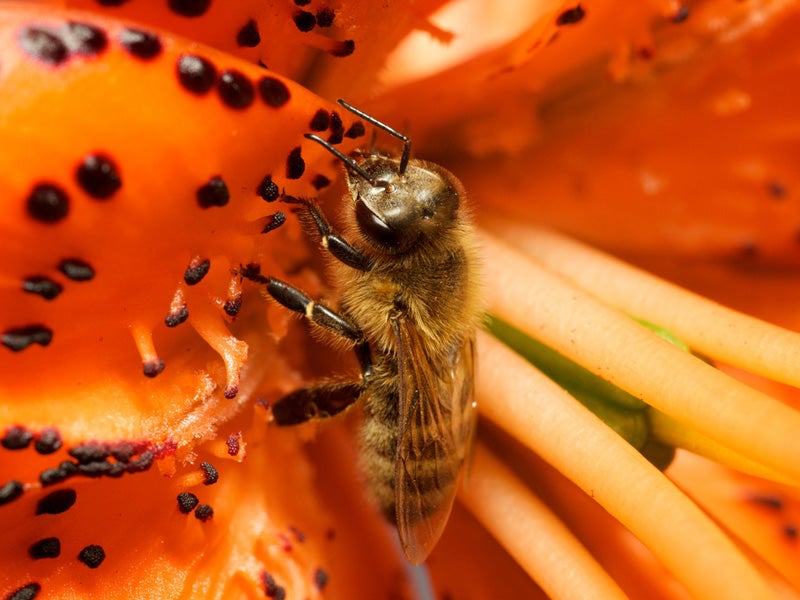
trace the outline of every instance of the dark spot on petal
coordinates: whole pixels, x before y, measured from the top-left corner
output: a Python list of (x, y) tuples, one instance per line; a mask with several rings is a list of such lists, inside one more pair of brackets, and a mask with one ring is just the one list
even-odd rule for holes
[(242, 298), (240, 293), (236, 298), (228, 300), (223, 304), (223, 309), (226, 314), (231, 317), (236, 317), (241, 309), (242, 302)]
[(218, 94), (225, 105), (231, 108), (239, 110), (245, 109), (251, 105), (254, 99), (254, 90), (253, 85), (247, 77), (239, 71), (233, 70), (228, 70), (221, 73), (217, 88)]
[(61, 285), (53, 280), (43, 276), (31, 276), (24, 279), (22, 288), (25, 292), (38, 295), (47, 300), (51, 300), (55, 298), (61, 293), (63, 289)]
[(230, 194), (226, 184), (219, 176), (215, 176), (197, 190), (196, 195), (197, 202), (201, 208), (207, 209), (215, 206), (220, 207), (227, 205), (230, 198)]
[(226, 443), (227, 448), (229, 456), (238, 456), (240, 449), (240, 442), (241, 434), (232, 434), (227, 438)]
[(70, 509), (76, 501), (77, 495), (74, 489), (67, 488), (53, 491), (38, 501), (35, 515), (50, 514), (60, 514)]
[(340, 115), (335, 111), (331, 112), (330, 134), (327, 141), (332, 144), (338, 144), (343, 140), (344, 132), (344, 126)]
[(216, 82), (217, 72), (213, 64), (205, 58), (190, 54), (184, 54), (178, 59), (177, 66), (177, 70), (179, 81), (182, 87), (193, 94), (199, 95), (203, 95), (209, 92)]
[(16, 499), (22, 495), (24, 488), (21, 482), (15, 480), (11, 480), (0, 487), (0, 506), (4, 505)]
[(331, 184), (330, 179), (325, 176), (321, 174), (317, 174), (311, 181), (311, 185), (317, 190), (323, 189)]
[(309, 128), (313, 131), (324, 131), (328, 129), (330, 122), (330, 113), (323, 109), (319, 109), (314, 115), (311, 120), (309, 124)]
[(184, 303), (177, 312), (172, 313), (168, 314), (165, 318), (165, 322), (166, 326), (171, 328), (179, 325), (186, 321), (189, 315), (188, 309)]
[(201, 504), (196, 507), (194, 514), (197, 519), (203, 522), (207, 521), (213, 517), (213, 509), (210, 505), (206, 504)]
[(120, 6), (124, 4), (130, 0), (96, 0), (98, 4), (102, 6), (113, 7)]
[(77, 473), (77, 465), (69, 461), (62, 461), (58, 467), (47, 469), (42, 471), (39, 476), (40, 483), (44, 486), (50, 486), (62, 482)]
[(679, 9), (672, 16), (671, 20), (675, 23), (682, 23), (688, 18), (689, 14), (689, 8), (685, 5), (681, 5)]
[(35, 582), (31, 582), (10, 593), (4, 600), (34, 600), (38, 595), (41, 590), (41, 585)]
[(352, 40), (343, 40), (345, 41), (338, 42), (335, 47), (329, 50), (330, 54), (335, 57), (345, 57), (349, 56), (354, 53), (355, 47), (355, 42)]
[(779, 511), (784, 508), (784, 502), (780, 497), (758, 493), (754, 493), (747, 496), (747, 500), (751, 502), (770, 509), (772, 510)]
[(246, 47), (250, 48), (258, 46), (261, 40), (256, 21), (252, 19), (242, 27), (237, 34), (236, 39), (238, 47)]
[(80, 259), (74, 258), (61, 260), (57, 268), (68, 278), (73, 281), (80, 282), (91, 281), (95, 276), (95, 272), (92, 266), (88, 263)]
[(786, 537), (791, 541), (795, 541), (798, 537), (798, 529), (796, 525), (791, 523), (788, 523), (782, 526), (782, 531), (785, 537)]
[(272, 180), (270, 175), (267, 175), (258, 186), (256, 189), (257, 194), (263, 199), (268, 202), (274, 202), (280, 195), (280, 191), (277, 185)]
[(28, 552), (31, 558), (34, 559), (57, 558), (61, 552), (61, 544), (59, 538), (55, 537), (47, 537), (33, 543), (29, 548)]
[(578, 5), (573, 8), (564, 11), (557, 17), (556, 24), (560, 26), (576, 24), (582, 20), (585, 16), (585, 11), (579, 3)]
[(7, 428), (3, 437), (0, 441), (0, 445), (4, 448), (10, 450), (19, 450), (27, 448), (33, 440), (33, 433), (29, 430), (23, 427), (17, 426), (11, 426)]
[(298, 30), (302, 32), (310, 32), (316, 25), (316, 18), (314, 14), (307, 11), (300, 10), (293, 16), (293, 20)]
[(53, 427), (46, 427), (40, 432), (35, 442), (34, 447), (37, 453), (44, 455), (52, 454), (61, 448), (63, 443), (58, 430)]
[(349, 129), (344, 134), (346, 138), (354, 139), (365, 135), (365, 128), (362, 122), (358, 121), (353, 123)]
[(782, 199), (786, 197), (787, 191), (784, 185), (777, 181), (770, 181), (768, 184), (768, 192), (776, 199)]
[(286, 217), (284, 213), (280, 212), (276, 212), (276, 213), (265, 218), (265, 223), (261, 231), (262, 234), (268, 233), (276, 229), (285, 223)]
[(86, 56), (93, 56), (101, 53), (108, 47), (108, 41), (105, 32), (97, 27), (85, 23), (71, 22), (64, 25), (64, 39), (70, 51), (74, 53)]
[(85, 464), (103, 461), (111, 454), (107, 444), (99, 442), (88, 442), (76, 445), (69, 449), (68, 454), (77, 460), (79, 464)]
[(321, 568), (317, 568), (314, 573), (314, 583), (318, 590), (322, 591), (327, 584), (329, 579), (327, 572)]
[(285, 83), (278, 79), (270, 76), (265, 76), (260, 79), (258, 83), (258, 87), (261, 98), (267, 105), (274, 108), (278, 108), (286, 104), (289, 100), (291, 96), (290, 92)]
[(124, 442), (126, 441), (116, 443), (110, 446), (109, 451), (111, 456), (118, 461), (123, 462), (128, 462), (136, 454), (136, 447), (130, 442)]
[(51, 329), (39, 324), (10, 329), (3, 332), (0, 341), (3, 345), (13, 351), (20, 351), (25, 349), (32, 344), (37, 344), (43, 346), (49, 345), (52, 340), (53, 334)]
[(76, 170), (76, 178), (79, 185), (88, 195), (101, 201), (109, 198), (121, 187), (121, 181), (117, 166), (111, 158), (103, 154), (97, 153), (86, 156)]
[(211, 485), (217, 482), (219, 477), (218, 472), (214, 466), (207, 462), (200, 462), (200, 469), (203, 471), (204, 477), (203, 485)]
[(303, 174), (305, 170), (305, 162), (301, 154), (301, 147), (298, 146), (292, 150), (287, 158), (286, 167), (286, 177), (289, 179), (299, 179)]
[(330, 7), (326, 7), (319, 10), (316, 15), (316, 21), (318, 26), (324, 28), (330, 27), (333, 23), (335, 18), (335, 13)]
[(194, 259), (187, 268), (184, 274), (184, 280), (187, 285), (197, 285), (206, 275), (210, 269), (210, 259), (202, 259), (198, 258)]
[(20, 41), (22, 49), (25, 53), (38, 60), (51, 65), (58, 65), (63, 62), (68, 58), (69, 54), (68, 48), (56, 33), (48, 29), (42, 27), (32, 26), (23, 29), (20, 36)]
[(271, 574), (266, 571), (263, 571), (261, 577), (266, 597), (278, 600), (285, 600), (286, 595), (285, 588), (277, 584)]
[(232, 387), (228, 387), (224, 390), (223, 395), (226, 399), (233, 399), (237, 395), (239, 390), (238, 386), (230, 386)]
[(192, 512), (199, 503), (197, 496), (191, 493), (187, 492), (183, 492), (177, 495), (178, 509), (181, 513), (186, 514)]
[(142, 453), (138, 458), (131, 460), (127, 465), (125, 470), (129, 473), (143, 472), (149, 470), (153, 464), (154, 456), (153, 452), (148, 451)]
[(83, 563), (88, 567), (93, 569), (99, 567), (105, 559), (106, 555), (104, 550), (101, 546), (92, 544), (94, 545), (89, 545), (83, 548), (78, 555), (78, 560)]
[(70, 204), (69, 198), (64, 190), (60, 187), (54, 184), (48, 183), (42, 183), (35, 186), (28, 197), (26, 203), (26, 208), (29, 215), (34, 219), (42, 223), (57, 223), (67, 216)]
[(119, 40), (121, 45), (125, 49), (133, 56), (142, 60), (151, 60), (157, 57), (162, 51), (162, 45), (160, 40), (156, 34), (147, 31), (135, 29), (125, 29), (120, 33)]
[(160, 374), (165, 369), (165, 364), (163, 360), (159, 359), (154, 359), (143, 362), (143, 372), (144, 376), (149, 378), (153, 378)]
[(211, 4), (211, 0), (169, 0), (168, 5), (170, 10), (181, 16), (188, 17), (196, 17), (201, 16), (207, 11)]
[(294, 0), (294, 4), (299, 7), (306, 6), (311, 3), (311, 0)]

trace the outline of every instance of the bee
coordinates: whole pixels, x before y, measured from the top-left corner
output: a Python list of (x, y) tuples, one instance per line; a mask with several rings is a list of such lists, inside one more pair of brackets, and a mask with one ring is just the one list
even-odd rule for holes
[(257, 276), (270, 296), (285, 307), (305, 316), (313, 325), (352, 343), (362, 371), (359, 380), (317, 384), (288, 394), (272, 406), (272, 414), (278, 425), (290, 425), (339, 413), (358, 399), (365, 407), (361, 434), (362, 466), (371, 490), (385, 517), (397, 527), (403, 551), (412, 564), (422, 564), (436, 543), (446, 525), (475, 430), (474, 371), (475, 331), (481, 317), (479, 275), (472, 227), (464, 204), (465, 192), (457, 178), (439, 165), (410, 158), (411, 143), (408, 137), (339, 99), (340, 105), (403, 143), (400, 157), (372, 150), (347, 156), (315, 134), (305, 135), (339, 158), (345, 167), (348, 191), (345, 215), (347, 235), (341, 235), (329, 223), (317, 205), (310, 200), (285, 197), (284, 201), (298, 203), (301, 219), (334, 258), (341, 291), (337, 311), (316, 302), (291, 285), (271, 277)]

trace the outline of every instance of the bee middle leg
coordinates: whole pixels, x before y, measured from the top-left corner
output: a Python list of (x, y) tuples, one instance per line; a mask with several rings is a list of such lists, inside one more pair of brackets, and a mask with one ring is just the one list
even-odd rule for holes
[(300, 424), (309, 420), (334, 416), (352, 404), (361, 395), (363, 385), (359, 382), (337, 382), (335, 383), (322, 383), (297, 390), (285, 396), (272, 405), (271, 411), (276, 423), (283, 426)]

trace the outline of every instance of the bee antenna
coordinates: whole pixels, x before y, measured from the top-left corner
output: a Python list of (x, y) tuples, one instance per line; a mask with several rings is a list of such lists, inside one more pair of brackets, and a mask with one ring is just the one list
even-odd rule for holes
[(375, 180), (350, 157), (340, 151), (327, 141), (315, 134), (305, 134), (304, 137), (316, 142), (338, 158), (348, 167), (368, 182), (374, 187), (389, 187), (386, 181)]
[(342, 99), (336, 100), (342, 107), (351, 112), (403, 142), (404, 146), (402, 155), (400, 161), (399, 171), (400, 175), (404, 174), (410, 158), (411, 142), (408, 137), (387, 125), (351, 105)]

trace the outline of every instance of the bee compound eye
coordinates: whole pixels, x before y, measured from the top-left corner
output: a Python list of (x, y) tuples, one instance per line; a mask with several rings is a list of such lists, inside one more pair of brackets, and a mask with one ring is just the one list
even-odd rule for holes
[(359, 226), (363, 233), (376, 242), (379, 246), (392, 251), (396, 251), (401, 250), (404, 246), (405, 237), (402, 232), (394, 230), (384, 221), (377, 216), (362, 200), (358, 200), (356, 204), (356, 218)]

